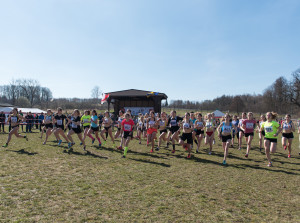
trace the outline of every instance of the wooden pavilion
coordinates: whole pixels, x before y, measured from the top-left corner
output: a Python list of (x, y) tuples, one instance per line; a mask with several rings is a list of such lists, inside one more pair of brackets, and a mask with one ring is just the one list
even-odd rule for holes
[(166, 94), (162, 93), (147, 91), (133, 89), (129, 89), (129, 90), (118, 91), (114, 92), (110, 92), (104, 93), (109, 95), (108, 100), (107, 98), (108, 107), (108, 111), (111, 103), (114, 107), (114, 113), (118, 115), (118, 111), (122, 109), (125, 110), (129, 109), (131, 110), (133, 115), (137, 115), (139, 113), (147, 113), (151, 110), (154, 110), (155, 114), (161, 112), (161, 102), (162, 100), (166, 100), (168, 98)]

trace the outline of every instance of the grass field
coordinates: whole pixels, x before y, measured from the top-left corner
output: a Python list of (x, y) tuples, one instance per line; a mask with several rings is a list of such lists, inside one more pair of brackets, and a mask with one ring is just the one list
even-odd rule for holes
[[(47, 144), (43, 146), (37, 129), (35, 133), (28, 134), (29, 141), (14, 138), (9, 147), (0, 149), (0, 222), (180, 222), (300, 222), (300, 160), (297, 133), (293, 147), (292, 158), (287, 159), (287, 153), (279, 146), (277, 153), (272, 156), (274, 167), (268, 168), (264, 153), (259, 152), (256, 134), (253, 148), (248, 159), (244, 157), (245, 150), (230, 149), (230, 155), (228, 159), (228, 166), (222, 166), (223, 153), (220, 141), (216, 140), (213, 155), (208, 155), (206, 151), (208, 147), (203, 145), (200, 154), (194, 154), (192, 159), (186, 160), (186, 153), (181, 147), (177, 146), (177, 152), (173, 155), (170, 149), (162, 149), (158, 152), (150, 153), (144, 142), (140, 146), (136, 140), (131, 142), (126, 160), (121, 158), (122, 153), (113, 148), (110, 141), (100, 149), (92, 145), (90, 139), (86, 140), (90, 154), (86, 154), (79, 145), (77, 136), (73, 154), (63, 153), (66, 143), (61, 147), (56, 146), (53, 134)], [(4, 144), (8, 134), (0, 134), (0, 142)]]

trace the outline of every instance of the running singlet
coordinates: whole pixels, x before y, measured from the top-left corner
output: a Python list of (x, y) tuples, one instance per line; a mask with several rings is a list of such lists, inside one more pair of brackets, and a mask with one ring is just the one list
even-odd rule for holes
[(232, 125), (236, 127), (238, 126), (239, 120), (232, 120)]
[(224, 121), (222, 127), (222, 132), (225, 133), (231, 133), (232, 129), (232, 123), (229, 123), (229, 125), (226, 125), (226, 123)]
[(81, 118), (81, 122), (83, 122), (83, 126), (89, 126), (90, 124), (91, 116), (89, 115), (83, 115)]
[(186, 128), (190, 128), (190, 123), (188, 122), (184, 122), (183, 124), (183, 128), (188, 129)]
[(153, 128), (155, 124), (155, 121), (149, 119), (148, 124), (149, 122), (149, 128)]
[(254, 127), (256, 123), (255, 120), (249, 120), (247, 119), (243, 121), (242, 124), (245, 125), (245, 133), (250, 133), (254, 132)]
[(203, 126), (203, 122), (201, 121), (196, 121), (197, 128), (202, 128)]
[(130, 118), (128, 122), (126, 119), (124, 119), (121, 124), (123, 128), (124, 132), (131, 132), (133, 128), (134, 124), (134, 121), (131, 119)]
[(209, 128), (207, 129), (214, 127), (213, 122), (213, 120), (209, 121), (207, 119), (206, 124), (206, 128)]
[(58, 114), (55, 116), (54, 117), (56, 121), (56, 124), (58, 127), (62, 126), (63, 128), (64, 125), (64, 121), (63, 123), (64, 119), (68, 118), (66, 116), (62, 114), (62, 115), (59, 116)]
[(288, 122), (290, 123), (284, 122), (282, 126), (284, 131), (285, 129), (286, 131), (291, 129), (292, 127), (292, 121)]
[(79, 116), (76, 117), (76, 118), (72, 116), (71, 118), (72, 124), (71, 125), (72, 129), (79, 129), (80, 127), (80, 125), (78, 125), (72, 122), (79, 122), (81, 120)]
[(16, 116), (11, 116), (11, 123), (14, 123), (15, 124), (19, 122), (19, 118)]
[(103, 121), (103, 124), (108, 124), (109, 123), (109, 119), (105, 117)]
[(124, 119), (120, 117), (119, 116), (118, 121), (120, 124), (121, 124)]
[(48, 122), (52, 122), (52, 115), (48, 116), (48, 114), (45, 119), (45, 122), (50, 123)]
[(197, 119), (190, 119), (190, 122), (191, 120), (194, 125)]
[(175, 118), (171, 117), (172, 118), (169, 118), (168, 124), (172, 126), (171, 127), (179, 126), (178, 125), (178, 121), (184, 120), (183, 119), (177, 116)]
[(98, 126), (97, 122), (98, 118), (95, 114), (94, 116), (91, 116), (91, 120), (94, 122), (91, 122), (91, 127), (95, 128), (99, 127)]
[(273, 135), (276, 134), (277, 131), (279, 127), (279, 123), (275, 121), (270, 122), (266, 121), (267, 122), (262, 123), (262, 128), (264, 128), (265, 132), (265, 137), (268, 138), (277, 138), (277, 137)]
[(164, 127), (166, 124), (165, 120), (160, 120), (159, 123), (159, 125)]

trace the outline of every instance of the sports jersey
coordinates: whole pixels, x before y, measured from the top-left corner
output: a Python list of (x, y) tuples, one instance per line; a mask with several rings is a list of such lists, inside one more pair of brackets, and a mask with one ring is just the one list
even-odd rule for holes
[(94, 122), (91, 122), (91, 127), (95, 128), (98, 127), (97, 121), (98, 119), (99, 118), (95, 115), (90, 117), (92, 118), (90, 119)]
[(72, 116), (71, 119), (72, 123), (71, 124), (72, 129), (80, 129), (80, 125), (78, 125), (72, 122), (79, 122), (81, 119), (79, 116), (75, 117)]
[(134, 124), (135, 125), (133, 120), (131, 119), (130, 118), (128, 122), (126, 119), (124, 119), (121, 124), (123, 128), (124, 132), (131, 132), (133, 128)]
[(262, 127), (265, 131), (265, 137), (268, 138), (276, 138), (278, 137), (273, 135), (276, 134), (279, 127), (279, 123), (275, 121), (270, 121), (272, 122), (267, 121), (263, 123), (262, 122)]
[(242, 124), (245, 125), (245, 133), (250, 133), (254, 132), (254, 129), (256, 122), (255, 120), (249, 120), (247, 119), (243, 121)]
[(54, 117), (56, 121), (56, 125), (59, 126), (57, 127), (64, 126), (64, 120), (67, 118), (64, 114), (60, 115), (58, 115), (58, 114), (54, 116)]
[(89, 126), (90, 124), (91, 116), (89, 115), (83, 115), (81, 118), (81, 122), (83, 122), (83, 124), (81, 125), (85, 126)]
[(232, 123), (229, 123), (229, 125), (226, 124), (226, 122), (223, 122), (222, 127), (222, 132), (225, 133), (231, 133), (232, 129)]

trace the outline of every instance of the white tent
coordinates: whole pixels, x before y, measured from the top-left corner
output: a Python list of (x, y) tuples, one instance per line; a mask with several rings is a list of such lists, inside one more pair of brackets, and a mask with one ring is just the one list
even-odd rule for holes
[(225, 114), (222, 112), (218, 110), (216, 110), (213, 112), (216, 118), (220, 118), (224, 116)]
[[(21, 110), (23, 114), (26, 113), (30, 112), (34, 114), (39, 114), (43, 112), (44, 113), (45, 113), (47, 112), (37, 108), (18, 108), (19, 112)], [(14, 107), (0, 107), (0, 112), (2, 111), (6, 114), (8, 114), (12, 111)]]

